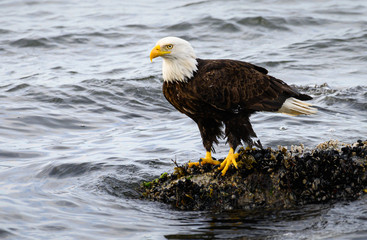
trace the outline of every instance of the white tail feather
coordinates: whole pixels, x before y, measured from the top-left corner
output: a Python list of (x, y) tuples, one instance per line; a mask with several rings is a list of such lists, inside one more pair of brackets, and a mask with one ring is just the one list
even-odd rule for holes
[(312, 105), (308, 103), (302, 101), (292, 97), (286, 99), (282, 106), (278, 111), (278, 112), (294, 116), (302, 114), (307, 115), (314, 114), (318, 111), (316, 109), (311, 107)]

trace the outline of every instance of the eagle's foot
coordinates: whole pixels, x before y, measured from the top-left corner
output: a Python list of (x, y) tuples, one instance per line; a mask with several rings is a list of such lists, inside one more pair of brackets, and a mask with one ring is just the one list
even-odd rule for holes
[(211, 156), (211, 152), (206, 152), (206, 156), (205, 157), (200, 159), (199, 162), (192, 162), (188, 163), (188, 167), (190, 168), (194, 166), (202, 166), (204, 164), (209, 164), (216, 165), (220, 164), (220, 161), (214, 160), (213, 160)]
[(231, 166), (233, 164), (237, 170), (238, 168), (236, 160), (237, 159), (239, 155), (238, 153), (234, 153), (234, 149), (232, 148), (230, 148), (230, 150), (227, 156), (224, 161), (220, 164), (219, 170), (222, 170), (222, 175), (223, 177), (226, 173), (230, 165)]

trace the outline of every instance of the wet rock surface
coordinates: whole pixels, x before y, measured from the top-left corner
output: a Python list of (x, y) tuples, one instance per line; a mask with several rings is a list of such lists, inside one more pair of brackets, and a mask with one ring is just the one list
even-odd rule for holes
[(153, 181), (142, 183), (140, 191), (142, 198), (165, 203), (182, 210), (215, 210), (246, 209), (275, 209), (290, 208), (311, 203), (322, 203), (355, 200), (365, 193), (367, 185), (367, 141), (358, 140), (355, 144), (346, 144), (335, 141), (331, 141), (320, 144), (314, 149), (306, 149), (302, 146), (293, 146), (289, 149), (282, 147), (276, 150), (272, 149), (239, 149), (238, 170), (233, 167), (223, 177), (214, 165), (205, 165), (201, 167), (187, 168), (187, 165), (175, 167), (174, 172), (170, 174), (165, 173)]

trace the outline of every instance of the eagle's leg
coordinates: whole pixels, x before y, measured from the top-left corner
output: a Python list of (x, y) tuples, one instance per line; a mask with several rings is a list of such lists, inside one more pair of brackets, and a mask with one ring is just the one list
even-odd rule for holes
[(189, 164), (188, 167), (190, 168), (194, 166), (199, 166), (205, 164), (209, 164), (216, 165), (220, 164), (220, 161), (214, 160), (211, 155), (211, 153), (212, 152), (208, 151), (207, 150), (206, 155), (203, 159), (202, 157), (199, 162), (191, 162), (187, 164)]
[[(235, 149), (242, 143), (240, 142), (253, 143), (250, 137), (257, 137), (249, 121), (249, 117), (251, 112), (245, 113), (247, 112), (242, 112), (238, 115), (235, 115), (227, 121), (224, 121), (225, 127), (225, 134), (230, 147), (230, 151), (224, 161), (220, 164), (219, 170), (222, 170), (222, 176), (224, 176), (231, 165), (234, 165), (238, 169), (236, 160), (240, 154), (235, 153)], [(262, 146), (259, 142), (259, 146)]]
[(239, 168), (237, 166), (236, 158), (237, 159), (239, 154), (238, 153), (234, 153), (234, 149), (231, 147), (227, 156), (224, 161), (220, 164), (219, 170), (222, 170), (222, 175), (223, 177), (226, 173), (230, 165), (231, 167), (232, 163), (235, 167), (235, 168)]
[(199, 162), (193, 162), (189, 163), (189, 168), (193, 166), (199, 166), (205, 164), (219, 165), (221, 161), (214, 160), (211, 155), (211, 152), (214, 151), (213, 144), (214, 143), (218, 143), (218, 139), (216, 138), (222, 134), (221, 129), (222, 122), (214, 120), (215, 119), (204, 119), (196, 120), (194, 119), (197, 124), (200, 131), (203, 142), (203, 144), (206, 150), (206, 154), (205, 157), (200, 159)]

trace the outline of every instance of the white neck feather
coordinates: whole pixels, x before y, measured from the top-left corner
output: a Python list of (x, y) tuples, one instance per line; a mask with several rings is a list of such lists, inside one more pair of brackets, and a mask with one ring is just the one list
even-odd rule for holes
[(191, 57), (179, 58), (163, 58), (163, 64), (162, 69), (163, 77), (164, 81), (168, 82), (172, 82), (177, 81), (183, 82), (192, 77), (193, 77), (195, 71), (197, 71), (197, 65), (198, 63), (195, 57), (196, 56)]

